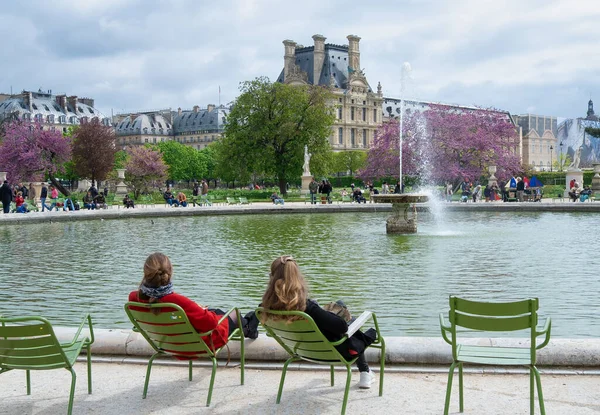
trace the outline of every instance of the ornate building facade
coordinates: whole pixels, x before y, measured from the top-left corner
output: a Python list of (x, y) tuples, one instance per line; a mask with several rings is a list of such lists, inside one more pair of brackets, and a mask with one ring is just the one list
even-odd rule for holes
[(580, 163), (578, 167), (585, 168), (591, 168), (593, 164), (600, 163), (600, 138), (592, 136), (586, 132), (586, 128), (600, 128), (600, 118), (595, 114), (592, 101), (590, 98), (588, 105), (586, 116), (574, 119), (566, 119), (559, 124), (557, 137), (561, 151), (565, 153), (572, 161), (576, 157), (576, 153), (580, 150)]
[(179, 108), (176, 112), (169, 109), (155, 111), (121, 114), (116, 115), (113, 120), (118, 145), (122, 148), (133, 145), (155, 144), (159, 142), (174, 140), (197, 149), (202, 149), (221, 137), (224, 127), (224, 122), (231, 109), (223, 106), (218, 107), (210, 103), (204, 110), (195, 105), (192, 110), (183, 110)]
[(314, 42), (313, 46), (304, 47), (291, 40), (284, 40), (284, 67), (277, 79), (278, 82), (294, 85), (319, 85), (331, 87), (334, 98), (331, 103), (336, 109), (336, 117), (329, 140), (334, 151), (360, 149), (368, 149), (373, 140), (375, 131), (382, 121), (381, 108), (383, 97), (380, 85), (374, 93), (360, 65), (360, 52), (359, 47), (360, 37), (352, 35), (347, 36), (349, 45), (340, 45), (325, 43), (326, 37), (317, 34), (312, 37)]
[(3, 94), (4, 101), (0, 101), (0, 121), (9, 118), (30, 122), (38, 122), (43, 124), (45, 128), (66, 132), (69, 127), (79, 125), (96, 119), (104, 125), (110, 125), (110, 119), (104, 116), (101, 112), (94, 108), (94, 100), (90, 98), (78, 98), (77, 96), (53, 95), (51, 90), (45, 92), (38, 90), (37, 92), (27, 91), (14, 95)]
[(557, 147), (557, 137), (558, 131), (557, 118), (553, 116), (548, 116), (528, 114), (520, 115), (514, 117), (522, 132), (523, 141), (522, 152), (522, 158), (523, 164), (528, 165), (538, 171), (551, 171), (553, 162), (557, 160), (561, 150)]

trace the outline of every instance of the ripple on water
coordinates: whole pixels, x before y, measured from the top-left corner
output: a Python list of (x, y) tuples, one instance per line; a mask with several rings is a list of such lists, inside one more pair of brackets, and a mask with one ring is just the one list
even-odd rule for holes
[(572, 337), (593, 337), (600, 332), (598, 293), (600, 286), (598, 250), (600, 242), (581, 229), (595, 229), (598, 215), (581, 213), (549, 213), (448, 212), (441, 224), (428, 215), (419, 215), (419, 234), (393, 237), (385, 234), (385, 213), (262, 215), (174, 218), (135, 219), (8, 226), (0, 229), (0, 246), (4, 255), (4, 271), (0, 277), (3, 288), (0, 315), (45, 315), (57, 324), (74, 325), (84, 313), (91, 312), (97, 327), (130, 327), (122, 307), (129, 291), (136, 289), (142, 277), (142, 264), (149, 253), (161, 251), (169, 255), (174, 265), (174, 283), (177, 291), (193, 298), (201, 304), (224, 308), (239, 306), (250, 309), (259, 303), (267, 283), (270, 263), (277, 256), (288, 253), (294, 256), (308, 279), (312, 297), (323, 303), (342, 298), (356, 314), (365, 309), (375, 310), (385, 334), (439, 336), (437, 313), (446, 309), (450, 294), (482, 299), (499, 300), (536, 296), (540, 298), (541, 311), (553, 317), (553, 336)]

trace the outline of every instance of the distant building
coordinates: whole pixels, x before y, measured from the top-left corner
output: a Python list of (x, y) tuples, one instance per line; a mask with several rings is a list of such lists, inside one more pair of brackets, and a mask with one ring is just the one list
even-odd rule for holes
[(6, 94), (2, 94), (4, 100), (0, 100), (0, 121), (10, 118), (23, 121), (43, 123), (45, 128), (66, 132), (69, 127), (96, 120), (105, 125), (110, 126), (110, 119), (104, 116), (101, 112), (94, 108), (94, 100), (90, 98), (78, 98), (77, 96), (53, 95), (51, 90), (44, 92), (40, 90), (36, 92), (24, 91), (20, 94), (6, 96)]
[(561, 122), (558, 128), (558, 133), (557, 138), (561, 152), (565, 152), (573, 161), (576, 151), (581, 148), (579, 168), (589, 168), (596, 163), (600, 163), (600, 138), (591, 136), (585, 132), (585, 128), (600, 128), (600, 122), (599, 117), (594, 114), (593, 102), (590, 98), (586, 116), (574, 119), (567, 119)]
[(223, 106), (218, 107), (210, 103), (204, 110), (195, 105), (192, 110), (185, 110), (171, 111), (170, 109), (122, 114), (118, 114), (112, 118), (118, 145), (124, 148), (133, 145), (155, 144), (160, 142), (173, 140), (197, 149), (201, 149), (221, 138), (225, 120), (231, 109)]
[(381, 122), (381, 105), (383, 98), (380, 85), (375, 93), (369, 84), (360, 64), (359, 37), (352, 35), (346, 36), (350, 45), (340, 45), (325, 43), (326, 37), (317, 34), (312, 37), (315, 45), (306, 47), (289, 40), (283, 41), (285, 51), (284, 58), (284, 67), (277, 79), (278, 82), (294, 85), (319, 85), (331, 87), (334, 97), (332, 103), (335, 107), (336, 117), (329, 140), (333, 150), (368, 149), (373, 140), (374, 134)]
[(522, 152), (524, 164), (532, 166), (535, 170), (542, 171), (551, 171), (553, 161), (557, 159), (560, 153), (557, 138), (558, 131), (557, 118), (553, 116), (547, 116), (528, 114), (522, 115), (514, 116), (518, 125), (522, 128), (523, 148)]

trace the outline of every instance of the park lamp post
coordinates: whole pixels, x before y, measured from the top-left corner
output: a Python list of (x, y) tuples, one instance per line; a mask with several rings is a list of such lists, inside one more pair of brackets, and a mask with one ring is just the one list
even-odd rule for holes
[(550, 159), (551, 157), (550, 172), (554, 171), (553, 170), (553, 165), (552, 167), (553, 161), (552, 153), (553, 151), (553, 147), (554, 146), (550, 145)]

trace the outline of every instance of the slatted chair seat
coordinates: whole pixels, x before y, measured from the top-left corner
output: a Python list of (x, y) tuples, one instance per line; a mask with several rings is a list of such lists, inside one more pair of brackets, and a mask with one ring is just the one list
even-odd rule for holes
[[(0, 318), (0, 374), (12, 370), (26, 370), (27, 395), (31, 395), (30, 370), (39, 370), (66, 369), (70, 371), (72, 376), (71, 387), (68, 406), (68, 414), (72, 413), (73, 402), (76, 380), (76, 375), (73, 367), (81, 351), (85, 348), (87, 355), (88, 393), (92, 394), (91, 355), (90, 345), (94, 342), (93, 328), (91, 318), (88, 314), (83, 320), (70, 343), (60, 344), (51, 325), (45, 318), (37, 317)], [(81, 337), (82, 329), (87, 322), (90, 335)]]
[[(527, 366), (530, 371), (530, 411), (533, 415), (535, 410), (534, 383), (537, 385), (537, 389), (541, 414), (545, 414), (540, 374), (536, 366), (536, 351), (546, 346), (550, 339), (551, 321), (548, 317), (543, 328), (538, 328), (538, 312), (539, 305), (537, 297), (520, 301), (500, 303), (492, 303), (472, 301), (450, 296), (449, 325), (444, 322), (444, 314), (440, 314), (440, 323), (443, 339), (452, 346), (453, 363), (450, 368), (446, 396), (444, 415), (448, 415), (454, 370), (458, 365), (459, 373), (459, 410), (463, 413), (463, 363), (470, 363), (484, 365), (507, 366)], [(524, 330), (529, 330), (529, 347), (478, 346), (459, 343), (457, 336), (457, 328), (488, 332), (508, 332)], [(537, 343), (537, 336), (546, 335), (541, 343)]]
[[(373, 320), (377, 334), (377, 338), (370, 346), (381, 350), (380, 361), (379, 397), (383, 395), (383, 389), (385, 354), (385, 342), (379, 331), (376, 315), (370, 311), (366, 311), (349, 326), (347, 334), (339, 340), (334, 342), (329, 341), (321, 332), (314, 321), (308, 314), (298, 311), (280, 311), (268, 310), (261, 307), (256, 310), (256, 314), (268, 335), (272, 336), (291, 356), (284, 364), (277, 397), (276, 404), (280, 403), (288, 365), (292, 362), (302, 360), (318, 364), (330, 366), (331, 386), (334, 386), (334, 366), (341, 365), (346, 368), (347, 374), (341, 414), (345, 414), (351, 379), (351, 366), (358, 359), (346, 360), (335, 347), (343, 343), (368, 321)], [(297, 319), (291, 321), (286, 318), (290, 317)]]
[[(210, 337), (214, 329), (204, 333), (198, 333), (192, 325), (183, 309), (176, 304), (168, 303), (156, 303), (152, 304), (135, 302), (126, 302), (125, 310), (136, 330), (141, 333), (155, 351), (154, 355), (149, 360), (147, 368), (143, 393), (143, 399), (146, 398), (152, 365), (155, 358), (162, 356), (170, 356), (183, 360), (189, 360), (189, 381), (192, 381), (192, 361), (199, 358), (209, 358), (212, 362), (212, 370), (206, 406), (210, 406), (217, 366), (216, 356), (226, 345), (213, 350), (204, 342), (203, 337)], [(241, 329), (242, 325), (240, 315), (235, 307), (223, 315), (219, 321), (218, 325), (234, 311), (237, 318), (237, 327), (227, 339), (240, 342), (241, 378), (240, 383), (244, 385), (244, 369), (245, 365), (244, 336)], [(159, 310), (156, 315), (152, 310)]]

